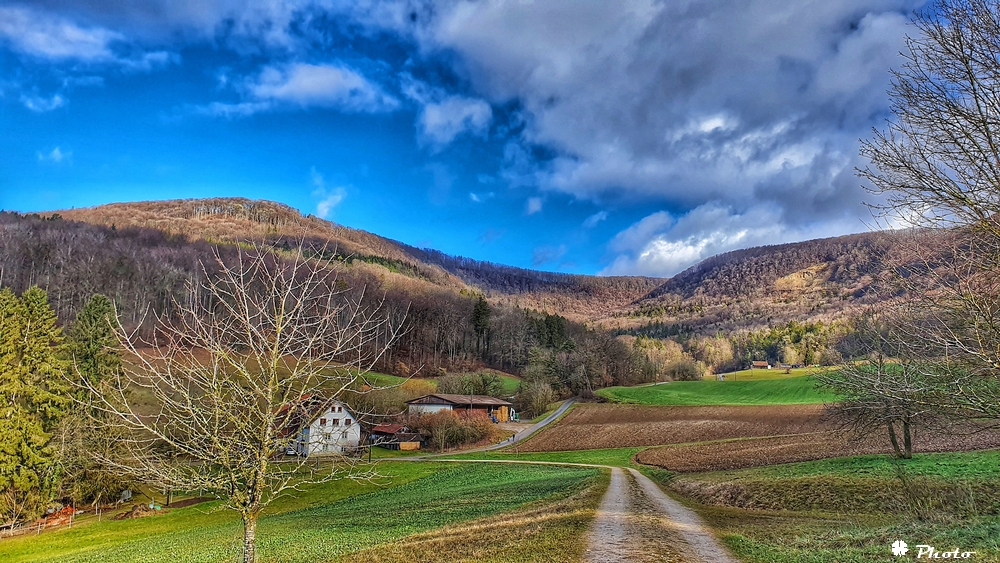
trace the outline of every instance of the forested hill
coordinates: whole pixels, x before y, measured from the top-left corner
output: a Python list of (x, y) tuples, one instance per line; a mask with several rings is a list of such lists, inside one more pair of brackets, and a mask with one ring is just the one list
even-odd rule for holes
[[(420, 249), (367, 232), (331, 223), (279, 203), (238, 198), (216, 198), (114, 204), (56, 212), (65, 222), (44, 221), (28, 228), (30, 217), (8, 216), (0, 227), (3, 275), (18, 285), (59, 276), (76, 276), (76, 281), (51, 282), (59, 294), (54, 298), (69, 308), (99, 284), (100, 272), (88, 279), (74, 270), (102, 263), (102, 273), (131, 268), (136, 271), (107, 282), (149, 287), (141, 292), (124, 291), (134, 299), (146, 294), (155, 302), (163, 302), (214, 243), (261, 237), (287, 244), (301, 238), (320, 245), (359, 274), (407, 294), (483, 294), (492, 304), (550, 313), (619, 330), (674, 335), (680, 330), (704, 333), (767, 326), (791, 320), (830, 320), (844, 316), (865, 294), (874, 277), (886, 269), (885, 259), (896, 247), (896, 235), (870, 233), (734, 251), (712, 257), (668, 280), (642, 277), (602, 277), (541, 272), (451, 256), (429, 249)], [(81, 250), (99, 258), (78, 265), (68, 257)], [(140, 302), (130, 307), (139, 315)], [(84, 229), (83, 223), (100, 229)]]
[(155, 229), (171, 235), (182, 235), (192, 240), (227, 241), (257, 237), (280, 237), (320, 239), (329, 243), (329, 248), (347, 259), (383, 266), (391, 271), (428, 281), (436, 285), (459, 290), (465, 288), (484, 293), (493, 301), (556, 313), (578, 320), (585, 320), (609, 315), (641, 298), (662, 283), (662, 279), (635, 277), (603, 277), (542, 272), (505, 266), (447, 255), (435, 250), (417, 248), (364, 231), (335, 224), (310, 215), (304, 216), (295, 209), (280, 203), (240, 198), (213, 198), (109, 204), (92, 208), (57, 211), (62, 218), (110, 227)]
[(784, 277), (802, 271), (801, 277), (808, 276), (807, 268), (821, 266), (811, 277), (821, 275), (824, 281), (842, 288), (854, 288), (872, 275), (882, 271), (884, 258), (892, 246), (892, 236), (884, 233), (874, 232), (786, 244), (756, 247), (728, 252), (711, 257), (671, 278), (651, 292), (650, 299), (666, 294), (675, 294), (685, 298), (701, 295), (709, 297), (734, 297), (779, 291), (774, 284)]

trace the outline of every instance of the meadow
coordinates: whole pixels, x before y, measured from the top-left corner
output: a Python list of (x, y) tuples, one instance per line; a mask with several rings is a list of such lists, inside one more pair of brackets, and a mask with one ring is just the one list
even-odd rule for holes
[[(421, 533), (476, 520), (519, 512), (522, 507), (542, 500), (546, 505), (575, 497), (578, 501), (600, 478), (600, 470), (585, 468), (514, 465), (407, 463), (382, 462), (379, 467), (385, 478), (378, 483), (333, 482), (278, 501), (261, 519), (258, 530), (258, 552), (260, 561), (305, 562), (332, 560)], [(206, 562), (238, 559), (242, 527), (235, 514), (221, 509), (217, 501), (133, 520), (92, 522), (83, 521), (72, 528), (0, 540), (0, 560), (7, 562), (46, 561), (75, 562), (107, 561), (124, 562)], [(580, 527), (578, 522), (565, 522), (570, 531)]]
[(709, 406), (819, 404), (836, 401), (836, 396), (817, 387), (814, 377), (806, 375), (774, 379), (723, 381), (708, 380), (700, 381), (681, 381), (636, 387), (612, 387), (600, 390), (596, 393), (614, 403), (663, 406)]

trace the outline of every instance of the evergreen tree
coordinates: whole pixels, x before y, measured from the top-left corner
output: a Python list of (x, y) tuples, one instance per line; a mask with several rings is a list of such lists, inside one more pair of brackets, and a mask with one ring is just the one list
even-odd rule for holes
[(97, 386), (106, 376), (116, 373), (121, 365), (121, 355), (114, 331), (115, 311), (110, 299), (100, 294), (94, 294), (78, 313), (76, 319), (69, 332), (68, 348), (79, 382)]
[(9, 289), (0, 290), (0, 522), (11, 523), (32, 518), (40, 514), (50, 499), (57, 477), (53, 448), (49, 446), (51, 431), (65, 410), (67, 385), (64, 380), (66, 362), (60, 358), (64, 351), (61, 333), (44, 291), (34, 286), (26, 291), (19, 300)]
[(115, 331), (116, 313), (110, 298), (95, 293), (78, 313), (69, 331), (67, 345), (77, 389), (75, 396), (80, 406), (62, 420), (54, 438), (58, 446), (58, 458), (62, 475), (62, 494), (72, 498), (77, 504), (90, 503), (95, 504), (117, 498), (123, 490), (130, 487), (131, 481), (119, 472), (108, 468), (94, 457), (113, 458), (118, 436), (110, 435), (105, 425), (99, 423), (95, 429), (94, 422), (102, 422), (102, 412), (87, 407), (90, 403), (89, 386), (98, 386), (104, 379), (117, 373), (121, 366), (121, 353)]

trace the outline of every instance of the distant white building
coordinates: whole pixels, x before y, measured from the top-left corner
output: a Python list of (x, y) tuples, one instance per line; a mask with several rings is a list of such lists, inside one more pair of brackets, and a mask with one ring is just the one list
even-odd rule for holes
[(292, 442), (295, 452), (302, 456), (330, 454), (345, 454), (355, 452), (361, 441), (361, 425), (345, 404), (336, 400), (304, 396), (301, 408), (297, 409), (299, 414), (295, 417), (295, 427), (299, 428), (297, 435)]

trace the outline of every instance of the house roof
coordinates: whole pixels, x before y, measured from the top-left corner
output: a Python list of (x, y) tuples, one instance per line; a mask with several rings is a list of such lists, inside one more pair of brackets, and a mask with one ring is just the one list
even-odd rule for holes
[(442, 394), (430, 394), (406, 402), (409, 404), (440, 404), (456, 406), (513, 406), (510, 402), (490, 396), (478, 395)]
[(372, 429), (372, 433), (391, 434), (395, 434), (399, 432), (405, 428), (405, 425), (401, 424), (381, 424), (376, 426)]

